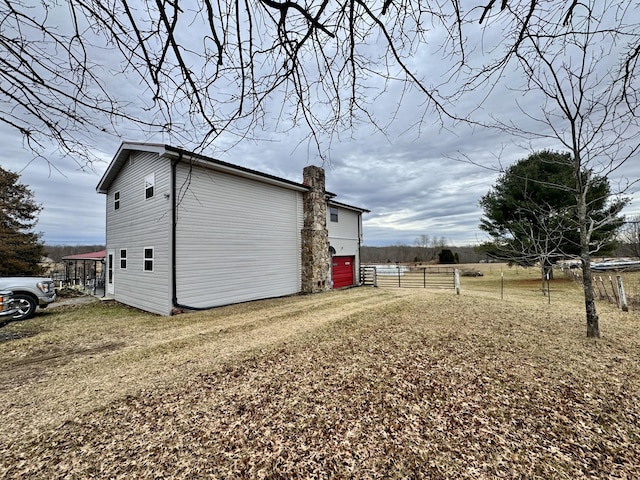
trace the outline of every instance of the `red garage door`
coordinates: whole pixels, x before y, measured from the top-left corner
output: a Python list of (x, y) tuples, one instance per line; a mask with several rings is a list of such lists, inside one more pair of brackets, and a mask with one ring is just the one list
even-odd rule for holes
[(337, 256), (332, 258), (332, 270), (333, 288), (339, 288), (354, 285), (354, 270), (355, 256)]

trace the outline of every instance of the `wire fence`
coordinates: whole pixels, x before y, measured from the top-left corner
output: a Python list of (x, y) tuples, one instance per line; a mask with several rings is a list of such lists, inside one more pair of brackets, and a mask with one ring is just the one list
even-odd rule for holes
[[(603, 272), (592, 275), (592, 286), (594, 295), (598, 300), (607, 302), (615, 305), (624, 310), (640, 311), (640, 272)], [(566, 277), (571, 278), (577, 283), (583, 286), (583, 277), (581, 269), (564, 269), (563, 271)]]

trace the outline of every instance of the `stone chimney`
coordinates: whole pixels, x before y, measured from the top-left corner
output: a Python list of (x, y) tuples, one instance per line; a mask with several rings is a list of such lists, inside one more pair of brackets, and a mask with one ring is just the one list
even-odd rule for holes
[(304, 224), (301, 232), (302, 244), (302, 292), (307, 293), (315, 293), (330, 290), (329, 279), (330, 257), (329, 252), (328, 231), (326, 227), (327, 204), (325, 197), (325, 174), (322, 168), (314, 166), (306, 166), (303, 171), (303, 183), (311, 189), (304, 194), (303, 208), (304, 212)]

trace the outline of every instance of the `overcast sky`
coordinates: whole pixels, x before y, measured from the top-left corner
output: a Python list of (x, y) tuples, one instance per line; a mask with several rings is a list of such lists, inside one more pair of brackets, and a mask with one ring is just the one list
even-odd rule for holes
[[(364, 245), (413, 244), (417, 236), (444, 237), (449, 245), (476, 245), (487, 238), (478, 228), (481, 212), (477, 201), (494, 185), (497, 175), (494, 169), (499, 163), (505, 166), (528, 156), (533, 149), (562, 147), (551, 142), (522, 145), (506, 134), (493, 131), (473, 130), (466, 126), (441, 125), (434, 119), (419, 129), (406, 130), (424, 114), (423, 99), (415, 91), (407, 96), (385, 135), (366, 124), (360, 124), (353, 131), (333, 140), (326, 167), (327, 190), (337, 194), (336, 200), (371, 210), (364, 217)], [(88, 142), (91, 150), (104, 161), (94, 164), (94, 170), (81, 171), (73, 158), (59, 158), (53, 145), (46, 159), (33, 159), (33, 153), (25, 148), (18, 132), (0, 123), (0, 140), (5, 150), (0, 164), (3, 168), (21, 173), (21, 182), (28, 185), (43, 208), (36, 230), (42, 232), (45, 243), (52, 245), (104, 244), (105, 240), (105, 198), (94, 189), (121, 141), (173, 143), (162, 137), (123, 132), (121, 139), (97, 132)], [(260, 141), (247, 140), (230, 149), (203, 152), (224, 161), (301, 182), (303, 166), (323, 163), (314, 150), (301, 141), (307, 132), (295, 129), (285, 135), (265, 130)], [(496, 113), (507, 120), (524, 121), (515, 101), (535, 109), (541, 99), (529, 98), (523, 100), (521, 94), (499, 87), (484, 108), (487, 114)], [(611, 178), (614, 185), (621, 176), (633, 181), (640, 177), (640, 160), (633, 158)], [(392, 99), (388, 96), (375, 104), (375, 111), (383, 118), (396, 110)], [(640, 202), (636, 200), (624, 211), (629, 215), (640, 214)], [(464, 155), (485, 168), (462, 161)], [(505, 78), (503, 85), (514, 85)], [(518, 72), (505, 72), (515, 77)], [(475, 99), (468, 98), (469, 106)]]

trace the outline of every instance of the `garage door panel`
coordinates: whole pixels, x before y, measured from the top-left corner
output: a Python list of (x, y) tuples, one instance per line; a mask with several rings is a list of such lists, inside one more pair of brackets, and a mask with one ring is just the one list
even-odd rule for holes
[(355, 256), (346, 256), (344, 257), (332, 257), (332, 272), (333, 288), (340, 288), (353, 285), (354, 283), (354, 270)]

